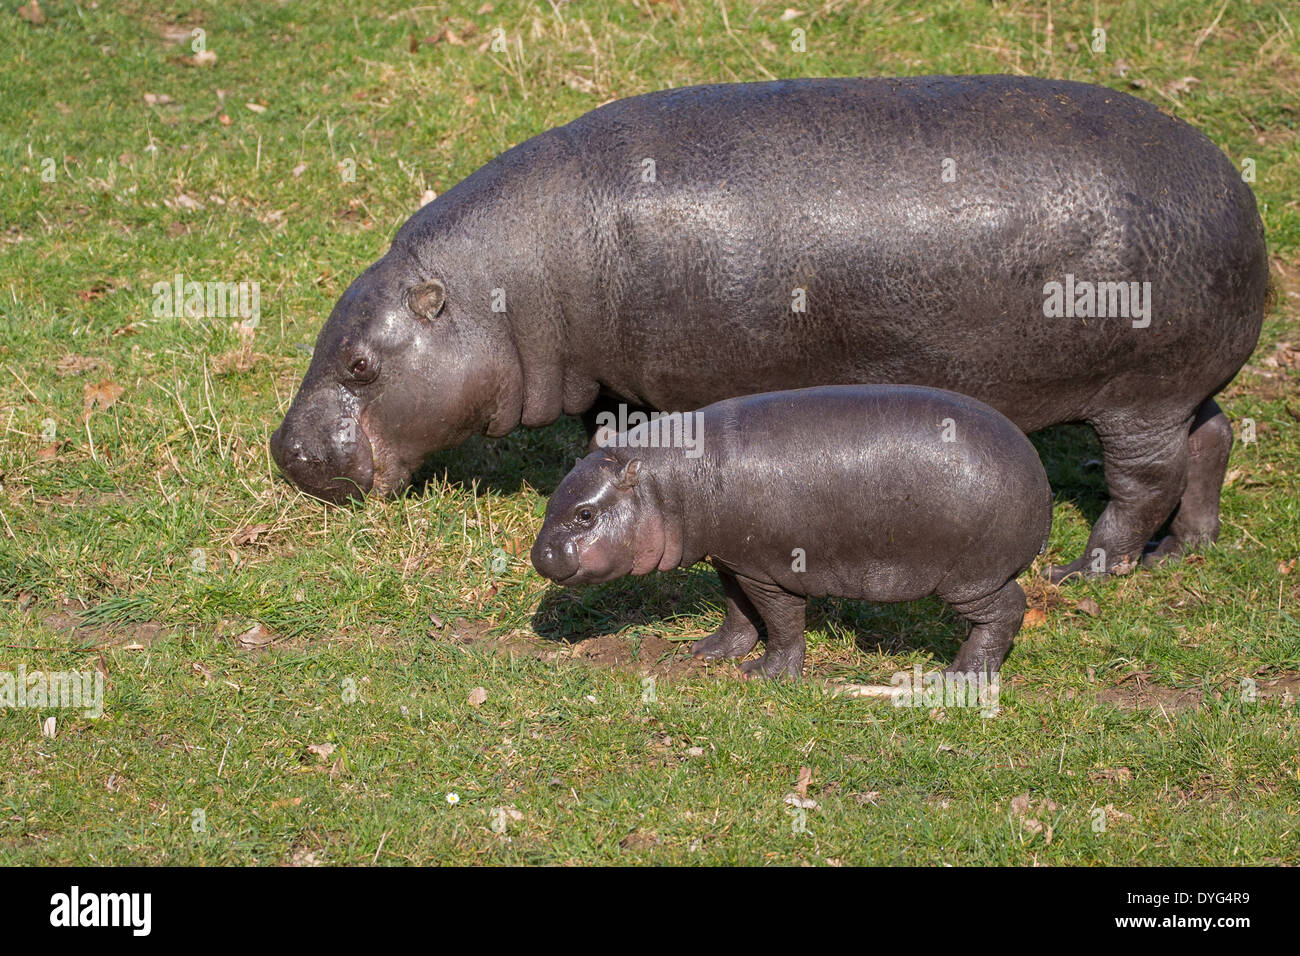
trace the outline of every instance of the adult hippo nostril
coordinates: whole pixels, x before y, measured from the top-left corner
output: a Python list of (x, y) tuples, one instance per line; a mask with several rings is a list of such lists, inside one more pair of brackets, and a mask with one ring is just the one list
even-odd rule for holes
[(374, 482), (374, 464), (370, 442), (362, 430), (354, 426), (329, 435), (302, 434), (299, 425), (289, 417), (272, 435), (270, 445), (272, 455), (283, 474), (296, 486), (305, 493), (332, 504), (340, 504), (363, 497), (372, 490)]

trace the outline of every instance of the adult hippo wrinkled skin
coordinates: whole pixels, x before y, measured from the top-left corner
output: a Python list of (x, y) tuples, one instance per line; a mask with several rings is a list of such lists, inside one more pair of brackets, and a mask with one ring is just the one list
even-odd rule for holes
[(626, 575), (690, 566), (708, 556), (721, 577), (727, 601), (723, 627), (691, 648), (705, 659), (743, 658), (757, 646), (760, 624), (767, 625), (766, 653), (740, 666), (749, 674), (799, 677), (804, 663), (805, 598), (829, 595), (887, 603), (939, 596), (972, 625), (950, 672), (973, 674), (998, 672), (1023, 619), (1026, 597), (1015, 579), (1047, 547), (1053, 496), (1034, 446), (1011, 422), (986, 405), (952, 392), (909, 386), (856, 385), (819, 387), (733, 398), (684, 415), (696, 421), (691, 448), (681, 440), (687, 422), (677, 413), (617, 435), (615, 444), (582, 458), (552, 496), (530, 559), (540, 574), (565, 586), (605, 582)]
[[(1254, 198), (1233, 164), (1202, 133), (1133, 97), (1097, 86), (1021, 77), (796, 80), (674, 89), (611, 103), (505, 152), (422, 209), (401, 228), (389, 252), (350, 285), (321, 331), (307, 375), (271, 445), (276, 460), (295, 485), (326, 500), (399, 490), (430, 453), (480, 433), (494, 436), (623, 403), (659, 410), (690, 410), (735, 395), (824, 384), (906, 383), (951, 389), (985, 401), (1027, 432), (1062, 422), (1087, 421), (1100, 435), (1110, 499), (1080, 558), (1052, 575), (1127, 568), (1172, 514), (1171, 533), (1152, 554), (1168, 555), (1217, 537), (1219, 496), (1233, 431), (1213, 399), (1245, 362), (1258, 338), (1269, 280), (1264, 237)], [(1078, 283), (1137, 283), (1129, 318), (1114, 287), (1090, 309)]]

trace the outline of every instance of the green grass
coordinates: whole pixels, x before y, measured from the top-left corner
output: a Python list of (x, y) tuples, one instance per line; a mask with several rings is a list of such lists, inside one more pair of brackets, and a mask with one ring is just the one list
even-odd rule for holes
[[(1282, 574), (1300, 553), (1300, 372), (1269, 366), (1278, 341), (1300, 342), (1300, 53), (1293, 4), (1186, 2), (1030, 4), (826, 2), (783, 22), (789, 1), (714, 3), (522, 2), (364, 5), (73, 3), (44, 0), (41, 26), (0, 10), (0, 422), (0, 671), (103, 669), (105, 717), (48, 709), (0, 713), (0, 863), (371, 863), (489, 862), (1163, 864), (1300, 862), (1300, 759), (1296, 710), (1281, 694), (1300, 669), (1300, 567)], [(1256, 421), (1259, 443), (1235, 448), (1219, 545), (1179, 566), (1033, 593), (1046, 619), (1023, 632), (1005, 672), (1001, 714), (905, 708), (826, 695), (824, 678), (882, 682), (894, 671), (949, 660), (963, 634), (959, 619), (936, 603), (880, 607), (826, 600), (813, 605), (809, 679), (796, 687), (742, 683), (732, 667), (691, 668), (672, 656), (721, 620), (720, 592), (702, 568), (564, 594), (539, 579), (526, 560), (545, 499), (583, 443), (575, 422), (437, 455), (419, 492), (342, 511), (299, 497), (275, 474), (266, 449), (325, 315), (352, 277), (380, 255), (425, 190), (443, 191), (506, 147), (612, 98), (686, 83), (793, 76), (1000, 71), (1097, 81), (1136, 93), (1204, 129), (1237, 163), (1251, 157), (1280, 294), (1251, 367), (1220, 400), (1232, 418)], [(1089, 431), (1063, 427), (1036, 437), (1059, 497), (1048, 560), (1074, 557), (1105, 494)], [(189, 279), (260, 282), (262, 323), (246, 344), (226, 319), (154, 318), (151, 287), (181, 272)], [(215, 65), (185, 65), (191, 50), (159, 33), (176, 24), (203, 27)], [(785, 801), (804, 766), (812, 772), (804, 833)], [(107, 380), (124, 392), (83, 420), (86, 387)], [(246, 648), (238, 638), (259, 622), (273, 637), (269, 649)], [(478, 49), (496, 25), (510, 38), (507, 54)], [(651, 701), (632, 657), (658, 674)], [(792, 28), (807, 30), (807, 53), (790, 51)], [(1098, 15), (1107, 52), (1088, 49)], [(1269, 692), (1244, 700), (1243, 679)]]

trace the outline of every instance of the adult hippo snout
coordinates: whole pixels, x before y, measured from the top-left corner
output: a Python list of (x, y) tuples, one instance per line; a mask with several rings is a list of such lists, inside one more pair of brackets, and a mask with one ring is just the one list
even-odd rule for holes
[(282, 423), (271, 436), (270, 445), (272, 456), (283, 473), (301, 490), (324, 501), (337, 504), (350, 499), (364, 497), (374, 485), (374, 466), (371, 443), (354, 416), (340, 416), (337, 401), (323, 391), (307, 396), (299, 395)]

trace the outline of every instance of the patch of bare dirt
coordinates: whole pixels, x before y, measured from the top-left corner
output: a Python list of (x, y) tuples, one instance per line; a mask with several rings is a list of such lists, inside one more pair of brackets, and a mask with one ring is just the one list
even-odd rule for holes
[(143, 649), (171, 635), (172, 630), (160, 622), (98, 626), (86, 626), (78, 615), (65, 612), (54, 612), (41, 619), (42, 624), (56, 633), (93, 644), (95, 648)]
[(639, 640), (607, 634), (570, 642), (540, 638), (523, 631), (514, 631), (501, 635), (493, 635), (488, 622), (458, 621), (440, 628), (436, 627), (427, 632), (430, 638), (491, 653), (525, 657), (541, 661), (575, 660), (593, 667), (671, 678), (705, 672), (712, 666), (735, 667), (731, 662), (711, 665), (690, 656), (689, 649), (694, 639), (674, 642), (649, 634)]
[(1110, 704), (1124, 710), (1146, 709), (1153, 710), (1163, 710), (1170, 713), (1199, 707), (1203, 699), (1199, 690), (1172, 688), (1139, 680), (1135, 680), (1117, 686), (1102, 688), (1096, 692), (1096, 700)]

